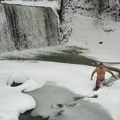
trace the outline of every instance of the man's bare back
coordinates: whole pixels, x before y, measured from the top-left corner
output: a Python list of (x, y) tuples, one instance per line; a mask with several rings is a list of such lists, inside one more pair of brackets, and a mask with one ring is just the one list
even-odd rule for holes
[(100, 63), (100, 65), (92, 72), (91, 77), (91, 81), (93, 76), (96, 72), (97, 73), (97, 77), (96, 82), (95, 90), (98, 90), (100, 86), (101, 82), (102, 84), (105, 79), (105, 74), (106, 72), (110, 73), (116, 80), (116, 78), (112, 71), (111, 71), (102, 64), (104, 63)]

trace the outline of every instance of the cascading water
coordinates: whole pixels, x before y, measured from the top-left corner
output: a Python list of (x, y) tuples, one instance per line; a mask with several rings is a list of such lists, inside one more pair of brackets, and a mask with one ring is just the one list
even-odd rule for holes
[(26, 49), (31, 48), (38, 48), (42, 47), (55, 45), (59, 44), (59, 37), (58, 20), (57, 16), (51, 7), (39, 7), (31, 6), (16, 5), (4, 4), (0, 4), (0, 52), (12, 51), (17, 49), (18, 50)]

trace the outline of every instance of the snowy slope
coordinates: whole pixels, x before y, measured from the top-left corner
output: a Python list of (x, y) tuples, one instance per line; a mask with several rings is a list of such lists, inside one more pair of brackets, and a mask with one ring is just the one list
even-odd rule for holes
[[(69, 43), (68, 41), (67, 45), (74, 45), (80, 47), (87, 48), (89, 49), (88, 53), (85, 54), (88, 56), (90, 56), (95, 58), (99, 60), (101, 60), (105, 62), (119, 62), (120, 60), (119, 52), (120, 48), (119, 46), (120, 42), (120, 38), (119, 34), (120, 28), (120, 24), (119, 22), (115, 22), (110, 20), (103, 20), (95, 18), (87, 17), (76, 14), (75, 13), (72, 24), (73, 22), (72, 28), (73, 26), (73, 31), (70, 38)], [(99, 43), (102, 42), (102, 44)]]

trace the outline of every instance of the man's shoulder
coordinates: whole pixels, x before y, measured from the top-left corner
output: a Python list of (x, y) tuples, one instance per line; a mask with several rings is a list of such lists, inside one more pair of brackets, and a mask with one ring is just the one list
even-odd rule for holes
[(99, 69), (99, 67), (96, 67), (95, 71), (98, 71)]

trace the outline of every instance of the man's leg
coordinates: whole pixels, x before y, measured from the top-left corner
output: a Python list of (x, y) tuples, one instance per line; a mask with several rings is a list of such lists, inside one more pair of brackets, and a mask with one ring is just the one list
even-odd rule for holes
[(99, 87), (106, 86), (108, 86), (106, 80), (102, 80), (104, 81), (99, 81)]
[(94, 89), (94, 91), (97, 91), (99, 89), (100, 85), (99, 80), (96, 80), (96, 85)]
[(103, 86), (107, 86), (107, 83), (105, 79), (102, 84)]

